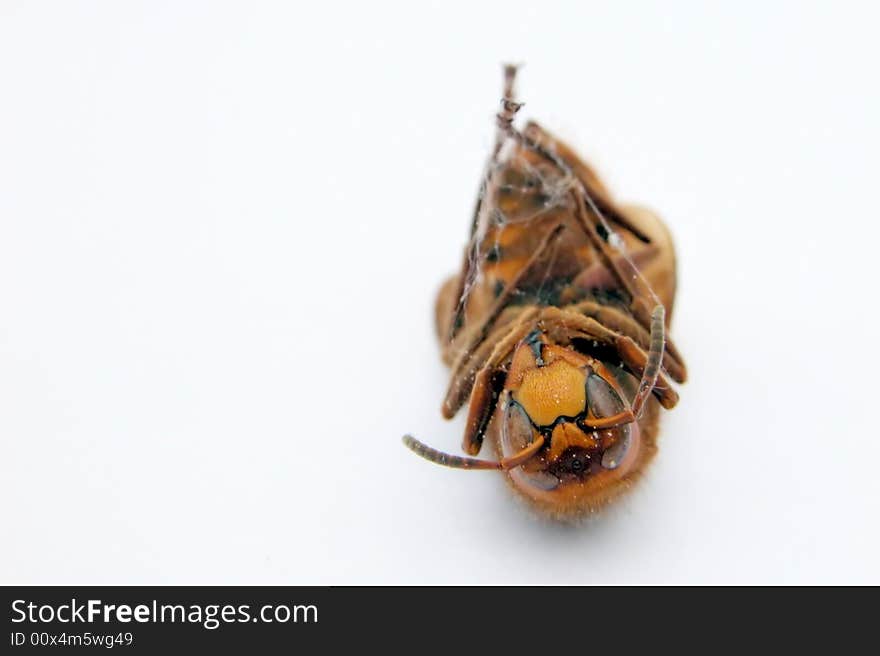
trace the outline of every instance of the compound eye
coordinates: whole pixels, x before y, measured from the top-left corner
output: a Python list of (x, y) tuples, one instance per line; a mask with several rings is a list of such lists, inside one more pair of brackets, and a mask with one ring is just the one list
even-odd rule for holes
[(504, 457), (508, 457), (524, 449), (532, 440), (533, 431), (531, 423), (523, 408), (516, 403), (508, 402), (502, 427), (502, 448)]
[[(508, 401), (504, 414), (501, 432), (501, 444), (503, 456), (508, 457), (520, 451), (533, 441), (534, 430), (528, 416), (523, 408), (515, 403)], [(560, 481), (557, 477), (543, 470), (527, 470), (528, 462), (526, 465), (512, 469), (509, 473), (512, 478), (520, 484), (529, 486), (539, 490), (549, 491), (558, 487)]]
[(591, 373), (588, 377), (586, 383), (586, 389), (589, 407), (594, 417), (599, 418), (605, 418), (614, 416), (624, 412), (625, 407), (623, 402), (617, 393), (605, 379), (595, 373)]
[(603, 468), (611, 470), (617, 469), (626, 457), (629, 451), (633, 441), (633, 428), (632, 424), (627, 424), (617, 428), (618, 434), (615, 442), (603, 455), (601, 461)]

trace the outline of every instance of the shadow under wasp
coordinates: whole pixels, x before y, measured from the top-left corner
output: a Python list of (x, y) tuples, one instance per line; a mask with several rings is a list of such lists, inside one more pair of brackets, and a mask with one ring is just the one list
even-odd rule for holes
[[(469, 407), (462, 448), (470, 457), (455, 456), (433, 449), (408, 434), (403, 443), (425, 459), (453, 468), (503, 471), (514, 490), (538, 510), (562, 520), (599, 510), (632, 486), (656, 453), (660, 406), (670, 410), (679, 400), (668, 379), (684, 383), (687, 370), (678, 349), (666, 336), (676, 288), (675, 256), (671, 236), (661, 220), (648, 210), (615, 202), (594, 171), (565, 144), (532, 121), (519, 131), (513, 122), (522, 104), (514, 101), (515, 66), (506, 66), (496, 142), (483, 178), (460, 271), (442, 286), (436, 304), (436, 325), (444, 359), (453, 372), (442, 407), (443, 416), (451, 419), (468, 400)], [(496, 454), (496, 460), (475, 459), (487, 437)]]

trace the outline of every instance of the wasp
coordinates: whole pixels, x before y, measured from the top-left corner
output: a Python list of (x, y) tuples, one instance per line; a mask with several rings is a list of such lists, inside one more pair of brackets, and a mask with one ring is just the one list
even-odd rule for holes
[[(451, 367), (451, 380), (441, 407), (444, 417), (451, 418), (468, 402), (468, 412), (462, 447), (467, 456), (447, 455), (406, 434), (404, 444), (426, 460), (453, 468), (502, 471), (513, 490), (538, 511), (562, 520), (598, 512), (633, 486), (656, 454), (660, 407), (671, 410), (679, 399), (670, 382), (684, 383), (687, 371), (682, 356), (667, 335), (676, 288), (676, 261), (671, 235), (661, 220), (649, 210), (616, 202), (594, 171), (570, 147), (533, 121), (518, 130), (514, 121), (522, 105), (514, 99), (515, 66), (506, 66), (496, 141), (481, 184), (460, 271), (443, 284), (436, 302), (436, 326), (444, 362)], [(478, 459), (484, 440), (492, 444), (495, 459)]]

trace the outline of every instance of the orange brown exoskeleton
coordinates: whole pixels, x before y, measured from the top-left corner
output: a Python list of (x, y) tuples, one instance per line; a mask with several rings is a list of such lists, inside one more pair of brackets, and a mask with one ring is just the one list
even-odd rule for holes
[(455, 468), (503, 470), (514, 490), (534, 507), (557, 518), (571, 518), (600, 509), (630, 487), (655, 455), (660, 406), (671, 409), (679, 400), (668, 379), (683, 383), (687, 375), (682, 357), (666, 336), (676, 287), (675, 258), (670, 235), (660, 219), (646, 209), (616, 204), (595, 173), (568, 147), (532, 121), (520, 132), (512, 124), (520, 105), (513, 100), (514, 67), (507, 66), (498, 129), (498, 139), (481, 188), (460, 273), (443, 284), (436, 305), (437, 330), (452, 377), (441, 411), (449, 419), (470, 402), (462, 449), (470, 456), (477, 455), (487, 437), (499, 459), (485, 460), (442, 453), (406, 435), (405, 445), (429, 460)]

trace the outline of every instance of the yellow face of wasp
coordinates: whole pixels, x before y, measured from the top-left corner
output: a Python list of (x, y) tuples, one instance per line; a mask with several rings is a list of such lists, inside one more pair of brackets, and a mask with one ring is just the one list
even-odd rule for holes
[(583, 367), (577, 367), (567, 360), (560, 358), (545, 366), (529, 369), (523, 373), (519, 388), (513, 393), (513, 397), (523, 408), (537, 426), (550, 426), (560, 417), (576, 417), (586, 410), (586, 374)]

